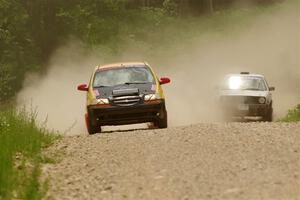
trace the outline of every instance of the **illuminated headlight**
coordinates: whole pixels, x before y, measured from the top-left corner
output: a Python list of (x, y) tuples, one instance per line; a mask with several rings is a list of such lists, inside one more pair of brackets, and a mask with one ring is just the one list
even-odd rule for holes
[(241, 85), (241, 77), (235, 76), (233, 76), (229, 78), (229, 88), (232, 89), (239, 89)]
[(144, 98), (145, 101), (149, 101), (161, 99), (161, 96), (158, 94), (147, 94), (149, 95), (145, 95)]
[(101, 98), (99, 99), (95, 99), (93, 100), (93, 104), (109, 104), (109, 100), (106, 98)]
[(258, 100), (260, 104), (264, 104), (266, 102), (266, 98), (264, 97), (260, 97)]

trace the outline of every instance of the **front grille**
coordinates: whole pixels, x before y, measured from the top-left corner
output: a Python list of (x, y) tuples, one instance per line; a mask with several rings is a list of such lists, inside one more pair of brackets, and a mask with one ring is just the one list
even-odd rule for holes
[(221, 99), (220, 99), (223, 104), (259, 104), (259, 100), (258, 102), (259, 97), (247, 96), (221, 96)]
[(113, 90), (112, 95), (109, 99), (110, 103), (115, 106), (131, 106), (139, 104), (143, 102), (143, 95), (140, 95), (139, 90), (138, 88), (122, 88), (124, 89), (119, 89)]
[(142, 102), (142, 97), (140, 96), (135, 95), (131, 96), (120, 96), (114, 97), (111, 99), (111, 103), (112, 105), (123, 106), (130, 106), (138, 104)]

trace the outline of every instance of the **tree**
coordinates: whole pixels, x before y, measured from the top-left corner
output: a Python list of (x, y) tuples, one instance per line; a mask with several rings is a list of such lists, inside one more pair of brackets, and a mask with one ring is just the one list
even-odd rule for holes
[(213, 13), (214, 12), (213, 1), (214, 0), (208, 0), (208, 6), (209, 4), (208, 8), (210, 9), (208, 9), (210, 13)]

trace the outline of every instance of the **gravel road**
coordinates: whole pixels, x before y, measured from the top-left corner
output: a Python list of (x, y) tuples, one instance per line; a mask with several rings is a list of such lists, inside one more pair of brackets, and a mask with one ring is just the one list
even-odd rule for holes
[(200, 124), (171, 128), (163, 130), (136, 130), (104, 133), (91, 136), (86, 135), (68, 136), (59, 141), (49, 149), (47, 153), (65, 152), (58, 163), (46, 164), (43, 167), (43, 177), (49, 180), (49, 189), (45, 199), (86, 199), (171, 200), (231, 199), (241, 200), (245, 199), (249, 200), (256, 199), (285, 200), (300, 199), (300, 123), (270, 123), (254, 122), (252, 123), (220, 123)]

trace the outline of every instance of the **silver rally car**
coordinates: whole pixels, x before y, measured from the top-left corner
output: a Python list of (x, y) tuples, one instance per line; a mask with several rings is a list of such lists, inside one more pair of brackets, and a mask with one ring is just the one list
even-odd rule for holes
[(235, 118), (240, 118), (245, 119), (248, 117), (252, 117), (259, 118), (264, 121), (272, 121), (273, 115), (273, 109), (272, 105), (273, 103), (271, 91), (275, 91), (275, 87), (269, 87), (268, 84), (263, 75), (255, 74), (251, 74), (248, 72), (242, 72), (239, 74), (230, 74), (226, 75), (220, 88), (219, 95), (219, 101), (222, 109), (226, 117)]

